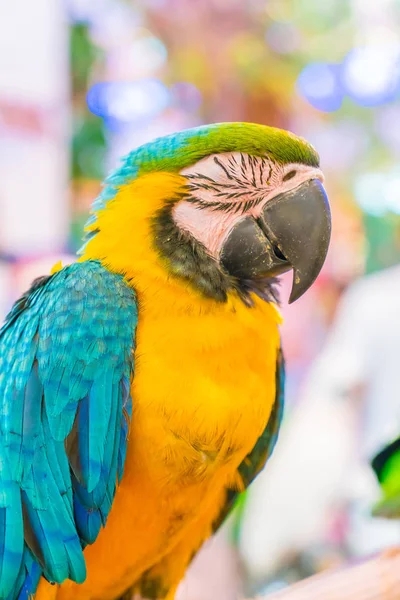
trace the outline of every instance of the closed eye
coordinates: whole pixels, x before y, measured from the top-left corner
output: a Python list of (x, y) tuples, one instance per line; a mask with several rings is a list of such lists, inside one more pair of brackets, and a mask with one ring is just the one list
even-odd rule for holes
[(297, 171), (293, 170), (291, 171), (290, 171), (284, 175), (283, 180), (285, 182), (291, 179), (296, 176), (296, 172)]

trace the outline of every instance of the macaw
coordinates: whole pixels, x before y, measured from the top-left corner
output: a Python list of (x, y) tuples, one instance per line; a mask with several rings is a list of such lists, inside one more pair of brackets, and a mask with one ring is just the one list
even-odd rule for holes
[(38, 279), (11, 309), (0, 332), (0, 595), (1, 599), (113, 600), (137, 593), (146, 598), (171, 599), (193, 556), (229, 513), (237, 495), (253, 481), (272, 452), (282, 417), (284, 370), (279, 333), (280, 314), (277, 308), (276, 275), (293, 269), (292, 302), (309, 289), (324, 263), (330, 239), (330, 213), (317, 153), (306, 141), (285, 131), (249, 123), (224, 123), (200, 127), (160, 138), (131, 152), (107, 180), (100, 196), (93, 204), (84, 243), (76, 262)]
[(385, 447), (375, 456), (371, 462), (372, 467), (379, 482), (382, 493), (382, 498), (373, 506), (372, 514), (377, 517), (381, 517), (391, 519), (400, 519), (400, 438), (397, 438)]

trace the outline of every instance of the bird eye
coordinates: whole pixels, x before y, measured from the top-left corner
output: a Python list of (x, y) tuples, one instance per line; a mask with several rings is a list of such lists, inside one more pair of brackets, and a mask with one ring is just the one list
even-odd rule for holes
[(293, 170), (291, 171), (290, 171), (284, 175), (283, 180), (285, 182), (291, 179), (296, 176), (296, 172), (297, 171)]

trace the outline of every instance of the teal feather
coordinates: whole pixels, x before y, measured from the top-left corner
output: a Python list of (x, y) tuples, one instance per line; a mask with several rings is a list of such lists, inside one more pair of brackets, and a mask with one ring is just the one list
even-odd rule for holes
[(6, 599), (7, 600), (13, 600), (16, 598), (19, 600), (31, 600), (32, 596), (31, 590), (36, 589), (41, 574), (41, 570), (39, 566), (32, 556), (29, 550), (25, 548), (19, 573), (14, 585)]
[[(36, 452), (32, 468), (32, 477), (35, 481), (33, 486), (34, 492), (26, 486), (25, 506), (30, 524), (41, 550), (46, 573), (50, 580), (61, 583), (67, 576), (76, 581), (83, 581), (85, 577), (85, 565), (80, 542), (72, 515), (72, 511), (66, 506), (60, 489), (50, 467), (45, 447), (45, 439), (43, 435), (40, 446)], [(40, 497), (37, 491), (40, 490)]]
[(96, 539), (102, 526), (102, 521), (100, 511), (86, 506), (79, 497), (75, 487), (74, 486), (75, 491), (74, 498), (74, 516), (77, 529), (78, 532), (83, 544), (92, 544)]
[(88, 491), (92, 491), (98, 483), (101, 476), (102, 466), (105, 460), (105, 451), (107, 434), (109, 430), (113, 384), (113, 371), (102, 373), (100, 377), (94, 382), (89, 394), (89, 427), (88, 431), (89, 441), (89, 452), (91, 459), (97, 465), (94, 471), (88, 474)]
[[(110, 186), (109, 188), (106, 188), (107, 192), (110, 197), (109, 198), (103, 197), (101, 195), (92, 203), (91, 210), (93, 211), (97, 211), (104, 208), (106, 205), (107, 201), (112, 199), (115, 195), (116, 191), (116, 188)], [(86, 227), (88, 227), (94, 223), (97, 219), (95, 217), (95, 220), (86, 223)]]
[(112, 460), (110, 466), (109, 476), (107, 480), (106, 492), (104, 496), (103, 501), (100, 507), (102, 518), (102, 522), (105, 524), (112, 505), (112, 501), (115, 493), (117, 481), (118, 462), (118, 458), (120, 446), (120, 433), (123, 430), (122, 425), (124, 418), (122, 414), (122, 398), (121, 394), (118, 394), (116, 399), (118, 408), (116, 412), (116, 418), (114, 423), (110, 423), (110, 427), (114, 429), (114, 443)]
[(110, 186), (105, 187), (101, 192), (98, 199), (104, 202), (106, 202), (114, 197), (115, 195), (116, 187), (115, 189), (112, 185), (108, 185)]
[(123, 394), (120, 393), (121, 384), (114, 385), (111, 406), (112, 410), (110, 418), (106, 443), (105, 460), (102, 466), (102, 475), (99, 482), (91, 493), (75, 478), (73, 482), (75, 493), (75, 518), (79, 526), (80, 534), (87, 544), (96, 538), (101, 525), (105, 523), (111, 508), (116, 486), (118, 458), (121, 451), (122, 437), (126, 445), (126, 434), (122, 433), (127, 430), (124, 428), (125, 418), (121, 416), (121, 410)]
[(130, 171), (125, 169), (117, 173), (115, 173), (106, 178), (105, 182), (114, 186), (119, 186), (123, 185), (126, 181), (127, 177), (131, 176), (130, 175)]
[(6, 597), (19, 574), (24, 549), (23, 538), (23, 523), (20, 517), (21, 511), (21, 503), (20, 490), (18, 484), (12, 480), (5, 449), (0, 446), (0, 598)]
[(114, 498), (118, 470), (123, 468), (120, 457), (125, 455), (127, 434), (126, 417), (131, 400), (129, 384), (134, 368), (133, 356), (137, 311), (135, 293), (124, 282), (122, 277), (111, 273), (94, 260), (69, 266), (50, 277), (42, 279), (14, 305), (0, 333), (0, 597), (9, 600), (28, 598), (35, 590), (42, 571), (49, 580), (59, 583), (68, 578), (79, 583), (85, 579), (85, 564), (82, 550), (86, 543), (92, 543), (105, 523)]
[(90, 226), (91, 225), (96, 222), (96, 215), (91, 214), (86, 222), (86, 227)]
[(129, 424), (132, 417), (132, 399), (130, 393), (130, 384), (129, 379), (126, 375), (120, 382), (122, 398), (123, 412), (123, 416), (120, 435), (120, 441), (118, 455), (118, 482), (121, 481), (123, 474), (126, 455), (128, 439)]

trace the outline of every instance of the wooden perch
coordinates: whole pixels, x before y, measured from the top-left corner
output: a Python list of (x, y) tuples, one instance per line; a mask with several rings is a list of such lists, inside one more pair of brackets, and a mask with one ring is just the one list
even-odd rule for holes
[(400, 600), (400, 547), (388, 551), (370, 560), (333, 571), (328, 571), (307, 579), (277, 593), (267, 596), (265, 600)]

